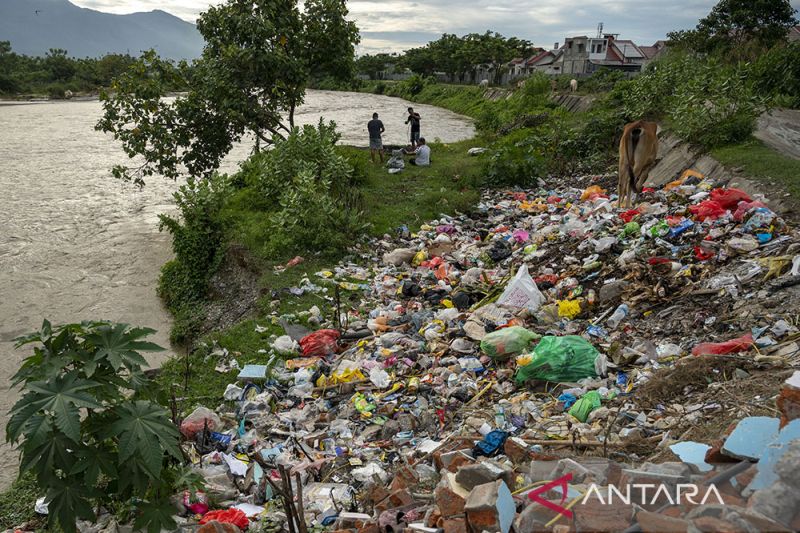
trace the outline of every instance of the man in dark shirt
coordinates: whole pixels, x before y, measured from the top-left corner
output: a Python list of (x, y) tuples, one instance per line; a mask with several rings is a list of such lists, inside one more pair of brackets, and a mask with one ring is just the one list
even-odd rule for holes
[(370, 143), (370, 153), (372, 162), (375, 163), (375, 154), (377, 153), (380, 159), (380, 162), (383, 163), (383, 157), (382, 134), (385, 130), (383, 123), (379, 119), (378, 113), (373, 113), (373, 117), (371, 121), (368, 122), (367, 127), (369, 133)]
[(420, 137), (420, 115), (414, 111), (410, 106), (408, 109), (409, 116), (405, 122), (407, 124), (411, 124), (410, 136), (410, 140), (412, 149), (416, 148), (418, 141)]

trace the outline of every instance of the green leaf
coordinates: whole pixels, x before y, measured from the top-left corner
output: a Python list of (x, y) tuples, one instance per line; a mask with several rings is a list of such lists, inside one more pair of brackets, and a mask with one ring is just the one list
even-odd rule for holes
[(98, 409), (104, 408), (102, 404), (98, 403), (92, 396), (82, 391), (96, 387), (97, 383), (86, 380), (78, 379), (76, 373), (70, 373), (63, 377), (59, 377), (54, 380), (46, 382), (33, 382), (27, 384), (27, 388), (36, 394), (30, 400), (31, 405), (53, 414), (55, 418), (55, 424), (63, 433), (76, 442), (80, 442), (80, 420), (79, 407)]
[(166, 410), (150, 402), (141, 400), (125, 404), (115, 408), (114, 412), (118, 419), (109, 426), (105, 437), (119, 437), (119, 460), (120, 466), (135, 455), (142, 459), (144, 467), (155, 476), (159, 476), (164, 451), (178, 458), (182, 457), (178, 446), (179, 438), (179, 432), (172, 423)]
[(51, 527), (59, 526), (66, 533), (72, 533), (76, 531), (76, 519), (94, 520), (95, 516), (89, 499), (96, 494), (91, 490), (78, 484), (74, 484), (56, 478), (48, 490), (45, 501), (48, 505), (48, 522)]
[(98, 348), (94, 356), (95, 363), (106, 359), (117, 371), (124, 366), (132, 371), (147, 365), (147, 361), (141, 356), (140, 351), (163, 351), (161, 347), (153, 343), (138, 340), (156, 331), (149, 328), (131, 328), (126, 324), (115, 324), (113, 325), (105, 325), (97, 327), (94, 333), (86, 336), (86, 341)]
[(11, 443), (16, 442), (22, 433), (26, 423), (33, 414), (40, 410), (40, 405), (37, 403), (33, 403), (33, 399), (39, 396), (32, 392), (28, 392), (16, 403), (10, 412), (11, 416), (6, 427), (6, 442)]
[(158, 533), (162, 530), (174, 530), (176, 527), (176, 523), (173, 517), (176, 508), (167, 502), (143, 502), (138, 507), (139, 515), (134, 524), (134, 529), (138, 531), (145, 530), (149, 533)]

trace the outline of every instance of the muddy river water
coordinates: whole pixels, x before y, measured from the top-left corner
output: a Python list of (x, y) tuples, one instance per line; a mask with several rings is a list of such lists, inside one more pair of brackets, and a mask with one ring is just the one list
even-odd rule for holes
[[(171, 195), (177, 184), (163, 178), (151, 177), (143, 191), (110, 177), (110, 167), (127, 161), (123, 151), (110, 137), (93, 129), (102, 111), (98, 101), (21, 104), (0, 104), (0, 379), (3, 389), (0, 399), (0, 427), (5, 435), (6, 413), (19, 396), (16, 390), (9, 390), (9, 379), (29, 352), (14, 349), (13, 338), (38, 328), (45, 317), (54, 323), (101, 318), (154, 328), (158, 332), (151, 340), (167, 347), (171, 319), (155, 294), (160, 266), (171, 257), (169, 236), (158, 232), (157, 214), (171, 211)], [(422, 136), (449, 142), (470, 138), (474, 132), (470, 120), (442, 109), (377, 95), (320, 91), (310, 91), (296, 118), (299, 124), (315, 124), (320, 117), (337, 122), (343, 144), (367, 146), (366, 122), (378, 111), (387, 129), (383, 142), (401, 145), (406, 138), (405, 111), (410, 104), (422, 115)], [(7, 487), (16, 475), (17, 455), (6, 445), (0, 447), (0, 488)], [(249, 153), (250, 146), (239, 145), (228, 157), (222, 169), (232, 172)], [(168, 350), (150, 359), (151, 365), (157, 365), (172, 352)]]

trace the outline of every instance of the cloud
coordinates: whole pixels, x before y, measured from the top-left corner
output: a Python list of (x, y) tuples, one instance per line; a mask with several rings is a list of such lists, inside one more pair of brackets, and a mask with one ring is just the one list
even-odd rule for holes
[[(433, 0), (423, 3), (394, 0), (348, 0), (348, 6), (363, 35), (359, 52), (398, 51), (422, 45), (444, 33), (462, 34), (489, 30), (530, 40), (537, 45), (549, 48), (555, 42), (563, 42), (564, 37), (574, 35), (595, 35), (599, 22), (604, 22), (604, 32), (619, 34), (640, 44), (647, 45), (664, 38), (669, 31), (691, 28), (717, 4), (716, 0), (675, 0), (669, 3), (662, 0), (593, 0), (575, 5), (558, 0)], [(71, 0), (79, 5), (113, 13), (124, 13), (161, 9), (193, 22), (201, 11), (214, 2), (190, 0)], [(792, 6), (800, 8), (800, 0), (792, 0)]]

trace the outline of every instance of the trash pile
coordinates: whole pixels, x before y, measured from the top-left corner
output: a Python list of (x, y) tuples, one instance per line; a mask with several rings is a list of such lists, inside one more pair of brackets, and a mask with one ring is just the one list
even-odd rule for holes
[(185, 450), (207, 483), (205, 492), (181, 495), (176, 502), (186, 526), (201, 524), (200, 531), (224, 531), (473, 532), (589, 531), (782, 530), (800, 530), (800, 371), (800, 332), (797, 327), (800, 284), (800, 241), (797, 233), (762, 201), (736, 189), (719, 187), (691, 171), (658, 191), (646, 190), (637, 208), (621, 211), (601, 186), (486, 193), (474, 213), (438, 219), (411, 233), (406, 227), (360, 248), (360, 256), (305, 281), (302, 287), (337, 302), (335, 316), (326, 319), (316, 307), (308, 311), (306, 324), (286, 324), (286, 335), (273, 339), (263, 364), (245, 366), (219, 406), (198, 406), (181, 424)]

